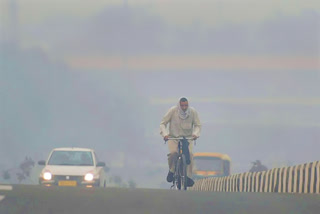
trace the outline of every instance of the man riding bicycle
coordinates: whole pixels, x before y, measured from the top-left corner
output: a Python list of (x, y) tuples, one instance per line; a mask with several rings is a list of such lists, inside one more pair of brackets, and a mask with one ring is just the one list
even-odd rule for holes
[[(198, 114), (194, 108), (190, 107), (187, 98), (182, 97), (184, 98), (180, 98), (178, 105), (170, 108), (163, 118), (160, 125), (160, 133), (163, 137), (165, 141), (168, 141), (168, 146), (169, 150), (168, 159), (169, 171), (167, 177), (167, 182), (172, 182), (174, 178), (175, 166), (178, 154), (178, 140), (171, 140), (168, 138), (178, 138), (180, 137), (191, 138), (195, 140), (200, 136), (201, 126)], [(193, 145), (191, 141), (189, 141), (190, 161), (191, 161), (187, 168), (187, 182), (189, 187), (193, 186), (194, 182), (191, 178), (192, 175), (193, 161), (192, 149)], [(167, 125), (169, 122), (169, 132), (167, 129)]]

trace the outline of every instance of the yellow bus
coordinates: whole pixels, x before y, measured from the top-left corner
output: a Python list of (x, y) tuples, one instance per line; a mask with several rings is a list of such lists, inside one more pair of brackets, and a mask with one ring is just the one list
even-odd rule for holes
[(218, 177), (229, 176), (231, 172), (231, 160), (229, 156), (225, 154), (217, 153), (194, 153), (194, 156), (193, 161), (194, 159), (193, 179), (199, 179), (209, 177)]

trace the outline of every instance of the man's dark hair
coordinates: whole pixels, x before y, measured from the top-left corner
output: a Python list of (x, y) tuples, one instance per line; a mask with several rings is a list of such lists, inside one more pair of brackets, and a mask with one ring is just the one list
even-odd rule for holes
[(183, 96), (180, 100), (180, 102), (188, 102), (188, 100), (184, 97)]

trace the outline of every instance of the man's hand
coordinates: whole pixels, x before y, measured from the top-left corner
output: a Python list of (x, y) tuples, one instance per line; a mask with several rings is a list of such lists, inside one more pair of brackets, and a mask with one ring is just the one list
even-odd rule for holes
[(168, 141), (169, 136), (168, 135), (163, 138), (165, 139), (163, 140)]
[(196, 140), (198, 137), (199, 136), (193, 135), (192, 134), (193, 140)]

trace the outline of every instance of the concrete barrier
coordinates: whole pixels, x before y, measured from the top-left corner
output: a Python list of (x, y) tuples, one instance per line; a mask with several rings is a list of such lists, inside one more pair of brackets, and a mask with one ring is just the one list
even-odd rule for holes
[(317, 161), (309, 163), (288, 167), (276, 168), (267, 171), (259, 172), (249, 172), (223, 177), (214, 177), (197, 180), (191, 190), (200, 191), (234, 192), (267, 192), (290, 193), (307, 193), (320, 194), (320, 161)]

